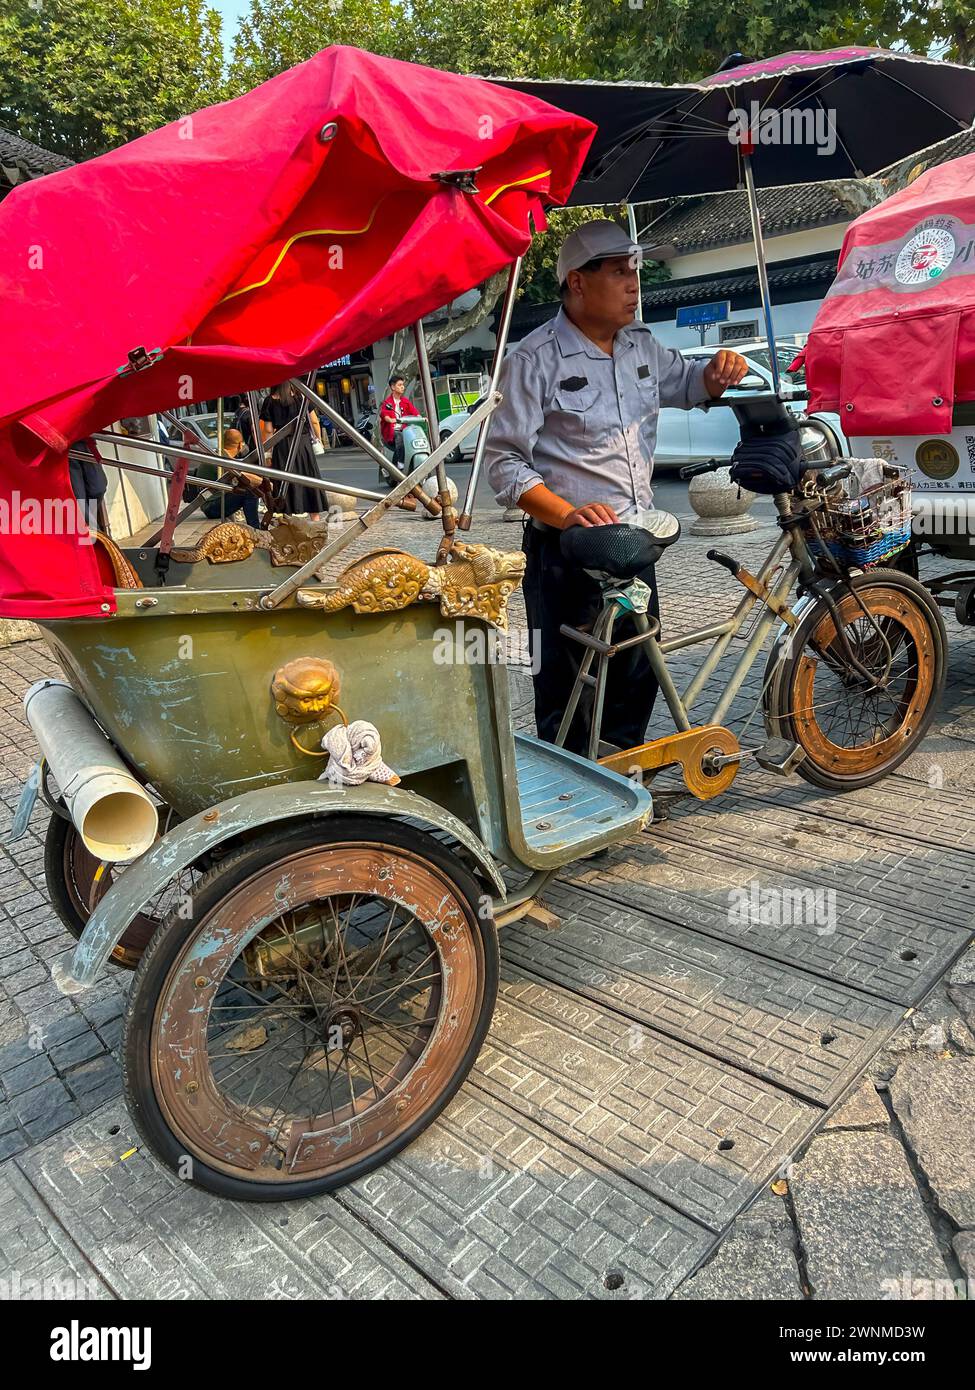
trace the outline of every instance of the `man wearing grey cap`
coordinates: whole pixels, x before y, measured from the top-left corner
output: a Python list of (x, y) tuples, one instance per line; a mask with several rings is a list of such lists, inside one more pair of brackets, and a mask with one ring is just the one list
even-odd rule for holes
[[(651, 476), (659, 410), (663, 407), (689, 408), (718, 397), (747, 373), (745, 359), (723, 349), (704, 365), (685, 360), (678, 351), (660, 346), (646, 326), (634, 318), (640, 300), (639, 249), (616, 223), (597, 219), (568, 235), (556, 263), (562, 305), (553, 320), (529, 334), (506, 356), (499, 384), (504, 400), (491, 417), (485, 455), (488, 475), (500, 506), (522, 508), (528, 515), (524, 540), (527, 562), (524, 586), (533, 661), (536, 723), (539, 737), (554, 742), (575, 678), (579, 648), (560, 634), (560, 626), (587, 627), (597, 616), (602, 596), (594, 579), (562, 558), (559, 533), (570, 527), (634, 522), (652, 506)], [(657, 686), (642, 643), (617, 654), (610, 660), (602, 730), (603, 739), (623, 749), (643, 742)], [(582, 703), (565, 745), (580, 753), (586, 746), (585, 712)], [(653, 585), (653, 613), (658, 613), (653, 572), (641, 576)], [(620, 637), (628, 635), (622, 622), (617, 629)]]

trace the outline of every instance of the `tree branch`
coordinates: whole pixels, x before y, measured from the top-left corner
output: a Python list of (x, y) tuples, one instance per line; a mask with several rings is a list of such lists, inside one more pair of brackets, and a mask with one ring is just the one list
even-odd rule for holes
[[(471, 308), (457, 317), (426, 331), (425, 336), (428, 355), (431, 360), (467, 333), (477, 328), (488, 319), (505, 287), (509, 272), (507, 268), (494, 274), (482, 287), (479, 299)], [(411, 383), (418, 374), (419, 363), (411, 336), (409, 351), (402, 361), (392, 360), (392, 370), (402, 375)], [(395, 351), (397, 344), (395, 337), (393, 345)]]

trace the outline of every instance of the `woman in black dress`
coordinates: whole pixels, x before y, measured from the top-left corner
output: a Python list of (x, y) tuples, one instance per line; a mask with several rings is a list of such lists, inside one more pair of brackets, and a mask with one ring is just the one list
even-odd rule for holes
[[(308, 487), (300, 481), (301, 477), (319, 478), (313, 438), (321, 442), (321, 427), (317, 412), (311, 408), (308, 412), (309, 429), (303, 419), (297, 425), (300, 435), (290, 470), (297, 480), (284, 486), (284, 511), (289, 514), (308, 513), (312, 520), (318, 520), (324, 495), (320, 489)], [(262, 404), (259, 417), (262, 441), (300, 415), (302, 408), (302, 397), (291, 380), (272, 388)], [(273, 447), (273, 467), (284, 470), (287, 466), (292, 435), (290, 434)]]

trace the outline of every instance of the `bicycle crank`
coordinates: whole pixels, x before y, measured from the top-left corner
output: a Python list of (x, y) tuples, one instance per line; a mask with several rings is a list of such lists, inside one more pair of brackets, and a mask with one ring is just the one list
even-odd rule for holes
[(661, 769), (670, 766), (680, 766), (686, 787), (697, 799), (706, 800), (718, 795), (729, 787), (737, 774), (741, 754), (739, 742), (733, 733), (723, 726), (707, 725), (685, 731), (677, 732), (627, 750), (621, 750), (600, 759), (600, 764), (625, 776)]

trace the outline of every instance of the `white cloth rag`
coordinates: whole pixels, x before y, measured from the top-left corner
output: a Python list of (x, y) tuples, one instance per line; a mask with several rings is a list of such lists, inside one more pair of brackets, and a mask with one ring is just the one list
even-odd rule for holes
[(356, 720), (347, 726), (339, 724), (329, 729), (322, 739), (321, 746), (330, 756), (324, 772), (319, 779), (345, 785), (359, 785), (369, 780), (396, 785), (401, 779), (382, 759), (381, 739), (377, 727), (368, 721)]

